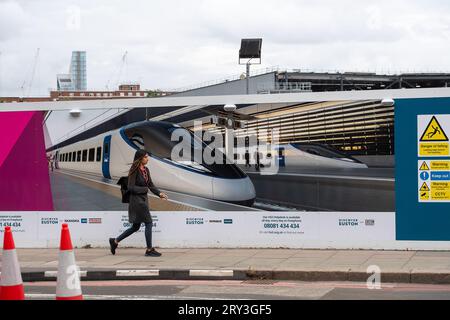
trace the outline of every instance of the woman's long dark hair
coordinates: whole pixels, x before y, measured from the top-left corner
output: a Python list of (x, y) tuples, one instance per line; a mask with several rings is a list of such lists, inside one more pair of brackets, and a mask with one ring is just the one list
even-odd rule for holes
[(139, 167), (141, 163), (142, 158), (137, 160), (136, 160), (132, 163), (129, 171), (128, 176), (130, 176), (135, 172), (136, 172)]
[(141, 149), (142, 150), (137, 150), (135, 154), (133, 163), (132, 163), (129, 171), (128, 176), (130, 176), (135, 173), (140, 166), (143, 158), (147, 155), (147, 153), (146, 151)]

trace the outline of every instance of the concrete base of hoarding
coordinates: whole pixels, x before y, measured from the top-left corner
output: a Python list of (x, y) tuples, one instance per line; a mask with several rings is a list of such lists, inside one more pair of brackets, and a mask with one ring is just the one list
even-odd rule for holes
[[(395, 213), (391, 212), (253, 212), (216, 212), (212, 211), (194, 212), (177, 212), (165, 211), (163, 212), (152, 212), (153, 224), (153, 242), (161, 248), (215, 248), (219, 249), (232, 248), (256, 248), (265, 249), (269, 248), (312, 249), (401, 250), (450, 250), (450, 241), (396, 241)], [(11, 226), (17, 248), (58, 248), (62, 223), (68, 223), (71, 234), (73, 245), (79, 248), (87, 247), (96, 248), (107, 247), (109, 237), (116, 237), (130, 226), (126, 212), (102, 212), (98, 211), (88, 212), (0, 212), (0, 238), (5, 226)], [(123, 245), (131, 247), (141, 247), (144, 243), (144, 227), (139, 232), (124, 240)]]

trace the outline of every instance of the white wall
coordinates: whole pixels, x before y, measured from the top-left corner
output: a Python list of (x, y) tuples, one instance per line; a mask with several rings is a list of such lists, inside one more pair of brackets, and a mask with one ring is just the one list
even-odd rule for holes
[[(154, 228), (154, 246), (165, 248), (303, 248), (330, 249), (349, 249), (450, 250), (450, 242), (420, 241), (395, 241), (395, 213), (345, 212), (312, 212), (302, 213), (294, 212), (201, 212), (153, 212)], [(81, 247), (88, 244), (94, 247), (108, 247), (108, 237), (115, 237), (129, 226), (127, 212), (0, 212), (1, 234), (5, 226), (11, 224), (15, 241), (17, 247), (30, 248), (58, 248), (61, 224), (68, 222), (74, 246)], [(143, 227), (140, 232), (123, 241), (122, 246), (145, 247)], [(225, 219), (232, 219), (232, 223), (225, 225)], [(282, 228), (281, 224), (289, 224), (288, 228)], [(81, 219), (86, 219), (84, 224)]]

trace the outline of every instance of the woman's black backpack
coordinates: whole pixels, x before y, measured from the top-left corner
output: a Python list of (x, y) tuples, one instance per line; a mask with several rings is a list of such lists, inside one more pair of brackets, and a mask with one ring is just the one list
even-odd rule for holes
[(130, 193), (130, 192), (128, 189), (128, 177), (122, 177), (118, 180), (117, 185), (120, 185), (121, 189), (122, 199), (122, 203), (129, 203)]

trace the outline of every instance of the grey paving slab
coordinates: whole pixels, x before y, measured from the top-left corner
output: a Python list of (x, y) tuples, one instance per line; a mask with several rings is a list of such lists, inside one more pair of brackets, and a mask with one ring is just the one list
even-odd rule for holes
[(278, 266), (281, 262), (285, 261), (285, 259), (281, 259), (273, 258), (269, 259), (265, 258), (250, 258), (242, 261), (234, 265), (237, 267), (250, 267), (267, 268), (274, 268)]

